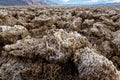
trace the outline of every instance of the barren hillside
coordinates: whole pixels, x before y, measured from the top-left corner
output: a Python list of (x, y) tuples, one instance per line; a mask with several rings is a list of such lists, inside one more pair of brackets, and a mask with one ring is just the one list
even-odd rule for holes
[(8, 6), (21, 5), (28, 5), (28, 3), (22, 0), (0, 0), (0, 5), (3, 6)]
[(52, 5), (57, 4), (52, 2), (53, 1), (45, 0), (0, 0), (0, 6), (19, 6), (26, 5), (24, 6), (29, 5)]
[(39, 4), (38, 1), (39, 0), (22, 0), (25, 2), (29, 5), (35, 5)]
[(120, 80), (120, 7), (50, 7), (40, 6), (42, 7), (36, 6), (38, 7), (0, 7), (0, 80)]

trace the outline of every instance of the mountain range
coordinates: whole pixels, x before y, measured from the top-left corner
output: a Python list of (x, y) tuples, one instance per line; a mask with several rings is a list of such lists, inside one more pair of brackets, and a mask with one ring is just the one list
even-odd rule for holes
[(49, 0), (0, 0), (0, 6), (10, 6), (23, 5), (55, 5), (57, 4)]
[(64, 4), (61, 6), (120, 6), (120, 2), (115, 2), (113, 3), (102, 3), (90, 4)]
[(120, 6), (120, 2), (115, 2), (113, 3), (107, 3), (97, 4), (91, 5), (94, 6)]
[(120, 2), (114, 3), (106, 3), (92, 4), (86, 4), (88, 5), (84, 4), (62, 4), (62, 5), (58, 3), (56, 3), (50, 0), (0, 0), (0, 6), (10, 6), (23, 5), (54, 5), (67, 6), (120, 6)]

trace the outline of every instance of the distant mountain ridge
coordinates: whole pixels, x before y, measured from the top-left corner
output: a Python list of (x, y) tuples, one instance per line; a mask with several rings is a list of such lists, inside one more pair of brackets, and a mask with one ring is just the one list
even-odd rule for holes
[(115, 2), (113, 3), (102, 3), (90, 4), (64, 4), (61, 6), (120, 6), (120, 2)]
[(107, 3), (95, 4), (92, 6), (120, 6), (120, 2), (116, 2), (112, 3)]
[(22, 5), (28, 5), (28, 3), (23, 0), (0, 0), (0, 5), (3, 6), (9, 6)]
[[(29, 5), (37, 5), (38, 3), (38, 1), (36, 0), (22, 0), (25, 2)], [(18, 1), (19, 1), (20, 0), (18, 0)]]
[(53, 5), (58, 5), (58, 4), (49, 0), (38, 0), (39, 5), (40, 4)]
[(23, 5), (54, 5), (55, 4), (56, 6), (56, 3), (51, 2), (53, 1), (47, 0), (0, 0), (0, 6), (10, 6)]
[(17, 6), (22, 5), (54, 5), (67, 6), (120, 6), (120, 2), (110, 3), (103, 3), (89, 4), (62, 4), (56, 3), (50, 0), (0, 0), (0, 6), (14, 6), (19, 5)]

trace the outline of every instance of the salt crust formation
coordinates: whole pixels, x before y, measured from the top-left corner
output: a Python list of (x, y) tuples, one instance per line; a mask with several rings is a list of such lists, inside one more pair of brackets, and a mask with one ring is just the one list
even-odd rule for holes
[(34, 6), (32, 7), (0, 7), (0, 80), (120, 80), (120, 24), (120, 7), (56, 7)]

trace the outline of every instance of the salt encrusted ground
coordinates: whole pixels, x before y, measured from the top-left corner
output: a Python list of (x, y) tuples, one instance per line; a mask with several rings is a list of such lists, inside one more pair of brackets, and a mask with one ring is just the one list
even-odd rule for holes
[(0, 80), (120, 80), (120, 71), (119, 73), (120, 67), (120, 7), (46, 7), (42, 7), (36, 6), (38, 7), (0, 7)]

